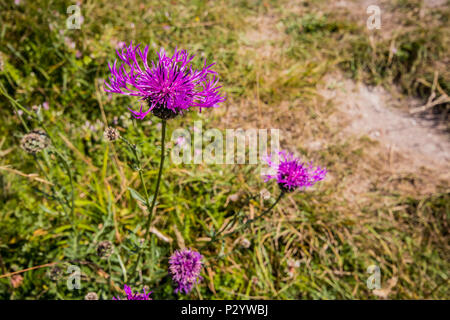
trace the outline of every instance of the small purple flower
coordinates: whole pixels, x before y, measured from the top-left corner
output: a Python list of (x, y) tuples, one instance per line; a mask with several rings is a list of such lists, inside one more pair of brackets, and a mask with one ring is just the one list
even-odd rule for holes
[[(131, 288), (129, 286), (125, 285), (124, 286), (124, 290), (127, 296), (126, 295), (126, 300), (153, 300), (150, 298), (150, 294), (153, 292), (146, 293), (145, 287), (143, 290), (143, 293), (133, 293)], [(120, 297), (113, 297), (113, 300), (121, 300)]]
[(188, 293), (192, 290), (194, 284), (199, 282), (203, 277), (200, 277), (200, 273), (202, 266), (202, 255), (194, 250), (188, 249), (176, 250), (173, 255), (170, 257), (169, 262), (170, 266), (169, 271), (172, 276), (173, 281), (177, 284), (177, 288), (175, 289), (175, 293), (183, 292)]
[[(158, 61), (148, 64), (149, 45), (142, 51), (137, 44), (134, 48), (131, 42), (129, 47), (125, 46), (120, 50), (116, 50), (120, 61), (119, 67), (117, 59), (113, 65), (109, 64), (110, 73), (109, 83), (105, 81), (105, 91), (118, 94), (140, 97), (141, 103), (139, 111), (130, 110), (136, 119), (142, 119), (150, 112), (161, 119), (171, 119), (191, 107), (199, 107), (200, 112), (202, 108), (217, 107), (218, 103), (225, 101), (225, 97), (221, 96), (219, 92), (217, 73), (210, 68), (215, 64), (206, 65), (206, 59), (203, 66), (200, 70), (194, 70), (191, 64), (194, 56), (189, 56), (185, 50), (175, 50), (173, 57), (168, 57), (163, 49), (158, 53)], [(147, 108), (143, 108), (142, 101), (147, 103)]]
[(265, 177), (266, 182), (271, 179), (276, 179), (282, 191), (287, 192), (291, 192), (297, 189), (305, 189), (314, 185), (315, 183), (324, 179), (327, 172), (326, 168), (316, 167), (313, 166), (312, 162), (308, 163), (301, 162), (301, 160), (283, 150), (278, 153), (280, 160), (278, 165), (274, 163), (270, 157), (267, 158), (268, 165), (275, 170), (276, 174), (272, 175), (268, 173)]

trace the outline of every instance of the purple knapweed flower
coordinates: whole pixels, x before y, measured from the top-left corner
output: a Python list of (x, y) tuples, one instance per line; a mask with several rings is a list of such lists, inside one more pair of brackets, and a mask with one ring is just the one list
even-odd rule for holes
[(276, 179), (280, 188), (284, 192), (291, 192), (297, 189), (305, 189), (314, 185), (315, 183), (324, 179), (327, 172), (326, 168), (316, 167), (313, 166), (312, 162), (308, 163), (301, 162), (301, 160), (294, 157), (294, 155), (283, 150), (277, 153), (279, 156), (279, 163), (277, 164), (272, 161), (271, 157), (268, 157), (266, 161), (271, 168), (275, 170), (276, 173), (272, 175), (270, 174), (265, 175), (265, 180), (266, 182), (271, 179)]
[(194, 284), (199, 282), (203, 278), (199, 276), (202, 266), (202, 255), (194, 250), (188, 249), (176, 250), (173, 255), (170, 257), (169, 262), (170, 266), (169, 271), (172, 276), (173, 281), (177, 284), (177, 288), (175, 289), (175, 293), (183, 292), (188, 293), (192, 290)]
[[(191, 64), (194, 57), (183, 50), (176, 49), (172, 57), (167, 56), (163, 48), (158, 54), (158, 61), (148, 64), (149, 45), (142, 51), (137, 44), (134, 48), (131, 42), (129, 47), (125, 46), (120, 50), (115, 50), (120, 60), (120, 67), (117, 59), (113, 65), (109, 64), (110, 73), (109, 83), (105, 81), (105, 92), (118, 93), (125, 95), (140, 97), (141, 102), (140, 111), (130, 110), (135, 118), (142, 119), (150, 112), (161, 119), (170, 119), (191, 107), (198, 107), (200, 111), (204, 108), (215, 107), (221, 102), (225, 101), (225, 97), (221, 96), (219, 92), (217, 73), (210, 68), (215, 64), (206, 65), (206, 59), (203, 66), (200, 70), (194, 70)], [(146, 107), (142, 106), (142, 101), (146, 103)]]
[[(126, 300), (153, 300), (149, 297), (152, 292), (146, 293), (145, 287), (143, 290), (143, 293), (133, 293), (131, 288), (129, 286), (125, 285), (124, 286), (124, 290), (126, 294)], [(113, 297), (113, 300), (121, 300), (120, 297)]]

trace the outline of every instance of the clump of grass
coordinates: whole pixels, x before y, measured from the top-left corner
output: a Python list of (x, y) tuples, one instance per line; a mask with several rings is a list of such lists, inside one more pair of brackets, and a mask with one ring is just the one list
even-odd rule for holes
[(371, 44), (366, 36), (356, 39), (350, 43), (352, 55), (352, 59), (344, 62), (341, 64), (343, 68), (352, 72), (355, 77), (366, 80), (371, 84), (376, 85), (386, 81), (399, 84), (401, 89), (408, 94), (418, 96), (422, 98), (428, 98), (431, 92), (431, 88), (418, 80), (424, 79), (429, 83), (433, 83), (434, 72), (438, 70), (439, 74), (438, 82), (442, 89), (449, 93), (447, 74), (444, 69), (436, 70), (436, 62), (443, 59), (446, 51), (446, 49), (440, 45), (441, 39), (445, 38), (445, 31), (438, 29), (420, 28), (397, 36), (393, 39), (381, 40)]

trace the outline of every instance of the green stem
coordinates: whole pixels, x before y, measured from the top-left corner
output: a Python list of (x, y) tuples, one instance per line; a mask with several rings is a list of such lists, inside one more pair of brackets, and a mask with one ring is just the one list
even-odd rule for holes
[[(161, 147), (161, 153), (159, 171), (154, 194), (153, 196), (151, 206), (149, 203), (149, 198), (146, 186), (143, 177), (142, 170), (139, 170), (139, 174), (141, 182), (143, 185), (146, 199), (146, 203), (148, 211), (148, 218), (146, 224), (144, 228), (145, 232), (144, 237), (144, 241), (147, 240), (153, 218), (153, 210), (156, 203), (157, 198), (159, 191), (163, 168), (165, 156), (165, 140), (166, 124), (166, 120), (162, 120)], [(134, 270), (135, 272), (139, 266), (140, 259), (142, 254), (142, 250), (140, 247)]]
[(27, 115), (31, 117), (37, 118), (36, 115), (31, 112), (25, 108), (14, 99), (8, 94), (6, 89), (0, 81), (0, 90), (5, 97), (9, 100), (17, 112), (17, 107), (18, 107)]
[[(52, 193), (51, 195), (52, 195), (61, 206), (63, 211), (66, 216), (69, 216), (65, 207), (66, 204), (63, 202), (57, 193), (53, 185), (50, 185), (50, 189)], [(37, 156), (35, 154), (34, 156), (35, 162), (36, 162), (40, 170), (44, 176), (49, 182), (53, 183), (52, 180), (45, 170), (44, 169)]]
[(234, 214), (233, 219), (230, 220), (225, 226), (220, 228), (217, 233), (215, 233), (213, 234), (209, 243), (211, 243), (227, 230), (229, 226), (233, 226), (235, 224), (239, 217), (241, 212), (243, 209), (245, 207), (253, 200), (257, 198), (257, 195), (253, 195), (249, 197), (248, 197), (247, 201), (246, 201), (238, 212)]
[(77, 256), (78, 246), (78, 234), (75, 211), (75, 206), (74, 202), (75, 196), (73, 180), (72, 173), (70, 167), (65, 158), (56, 148), (53, 148), (53, 152), (60, 158), (68, 176), (71, 188), (71, 205), (69, 206), (70, 210), (70, 215), (69, 219), (71, 224), (74, 235), (74, 251), (76, 256)]

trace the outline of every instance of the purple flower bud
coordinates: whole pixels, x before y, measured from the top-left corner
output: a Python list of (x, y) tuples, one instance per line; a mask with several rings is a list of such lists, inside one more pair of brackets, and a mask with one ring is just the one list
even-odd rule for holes
[(198, 283), (202, 278), (200, 277), (200, 273), (202, 266), (202, 255), (194, 250), (188, 249), (176, 250), (169, 260), (170, 267), (169, 268), (169, 272), (172, 276), (173, 281), (177, 284), (177, 288), (175, 289), (175, 293), (183, 292), (188, 293), (192, 290), (194, 284)]

